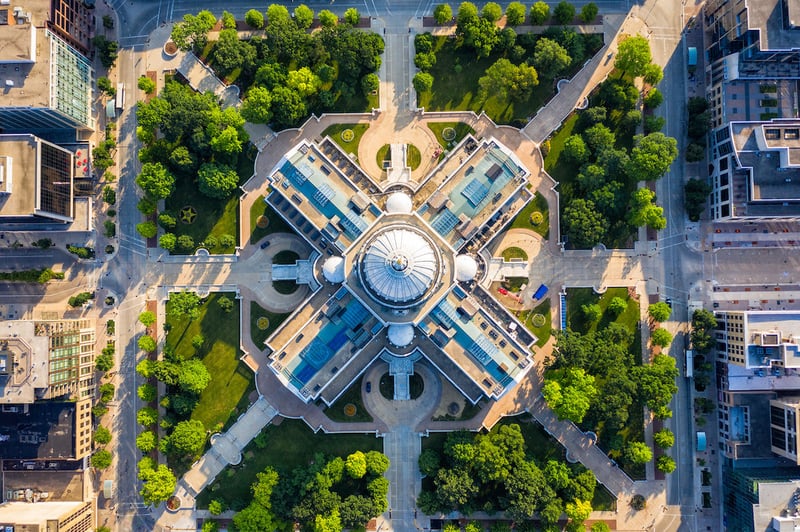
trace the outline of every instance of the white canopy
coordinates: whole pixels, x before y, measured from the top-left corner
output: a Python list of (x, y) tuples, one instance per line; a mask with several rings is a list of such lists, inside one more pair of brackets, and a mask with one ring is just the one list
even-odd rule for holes
[(457, 281), (462, 282), (471, 281), (476, 277), (478, 266), (474, 258), (468, 255), (458, 255), (455, 260), (455, 275)]
[(391, 344), (397, 347), (405, 347), (411, 344), (414, 338), (414, 327), (410, 324), (394, 324), (389, 325), (387, 333), (389, 341)]
[(328, 282), (337, 284), (343, 282), (345, 278), (344, 269), (344, 259), (339, 256), (332, 256), (327, 259), (323, 265), (323, 276)]
[(411, 213), (413, 206), (412, 198), (403, 192), (394, 192), (387, 198), (386, 207), (386, 212), (392, 214), (407, 213)]

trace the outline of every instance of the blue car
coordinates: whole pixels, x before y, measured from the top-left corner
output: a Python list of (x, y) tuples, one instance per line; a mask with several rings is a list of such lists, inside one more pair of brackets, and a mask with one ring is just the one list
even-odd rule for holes
[(267, 248), (270, 244), (270, 242), (269, 241), (265, 241), (265, 242), (261, 244), (260, 248), (263, 249)]

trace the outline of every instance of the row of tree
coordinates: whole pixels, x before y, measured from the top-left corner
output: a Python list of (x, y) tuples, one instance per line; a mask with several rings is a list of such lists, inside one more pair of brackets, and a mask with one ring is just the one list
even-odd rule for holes
[(504, 511), (508, 517), (518, 522), (539, 518), (548, 530), (561, 519), (563, 512), (576, 525), (580, 525), (591, 513), (596, 480), (592, 472), (580, 465), (569, 465), (553, 459), (541, 464), (526, 455), (526, 443), (519, 424), (499, 424), (489, 432), (475, 435), (462, 431), (450, 433), (441, 452), (430, 449), (424, 450), (419, 459), (420, 472), (428, 478), (422, 483), (425, 487), (417, 499), (417, 506), (427, 514), (456, 511), (466, 515), (479, 511), (489, 512)]
[[(513, 27), (524, 24), (526, 20), (526, 8), (524, 4), (514, 0), (508, 4), (505, 11), (506, 25)], [(573, 23), (576, 15), (576, 8), (570, 3), (562, 0), (552, 12), (552, 20), (558, 24), (565, 25)], [(542, 1), (537, 1), (531, 6), (528, 23), (532, 25), (542, 25), (551, 20), (551, 10), (549, 5)], [(442, 25), (449, 24), (453, 18), (452, 7), (448, 4), (439, 4), (434, 9), (433, 15), (437, 24)], [(498, 22), (503, 15), (503, 11), (500, 5), (494, 2), (487, 2), (482, 10), (482, 16), (492, 22)], [(589, 24), (594, 21), (597, 16), (599, 10), (595, 2), (589, 2), (582, 7), (579, 17), (581, 22)], [(459, 12), (464, 5), (462, 2)]]

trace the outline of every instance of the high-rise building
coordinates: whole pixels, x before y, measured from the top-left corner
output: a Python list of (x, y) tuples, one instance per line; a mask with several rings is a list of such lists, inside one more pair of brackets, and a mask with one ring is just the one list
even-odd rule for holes
[(770, 401), (770, 427), (771, 449), (775, 454), (789, 459), (800, 465), (800, 457), (798, 453), (798, 421), (800, 421), (800, 397), (782, 397)]
[(800, 522), (800, 481), (796, 480), (800, 474), (800, 469), (795, 467), (783, 469), (769, 468), (744, 468), (738, 469), (727, 465), (724, 470), (726, 480), (723, 484), (724, 508), (724, 517), (727, 531), (794, 531)]
[(43, 502), (12, 501), (0, 504), (0, 529), (19, 532), (88, 532), (94, 530), (93, 502), (71, 502), (65, 501)]
[(716, 313), (718, 323), (717, 338), (717, 350), (720, 361), (742, 367), (760, 374), (770, 371), (783, 374), (788, 370), (800, 369), (800, 313), (789, 311), (727, 311)]
[(85, 56), (56, 33), (56, 28), (50, 29), (48, 23), (50, 3), (43, 7), (34, 2), (33, 12), (27, 4), (0, 6), (0, 42), (4, 43), (0, 51), (0, 77), (4, 90), (3, 97), (0, 107), (0, 133), (19, 132), (32, 133), (51, 138), (71, 131), (83, 138), (95, 128), (91, 110), (91, 100), (93, 71), (90, 62)]
[(713, 190), (710, 201), (712, 217), (717, 220), (787, 218), (800, 218), (800, 129), (798, 90), (800, 71), (800, 3), (793, 0), (764, 0), (757, 2), (742, 0), (709, 0), (704, 7), (707, 40), (706, 55), (707, 59), (706, 74), (707, 97), (710, 103), (712, 129), (709, 154), (709, 177)]
[(74, 184), (76, 157), (72, 152), (30, 134), (0, 135), (0, 206), (0, 223), (24, 223), (53, 222), (68, 223), (74, 220)]

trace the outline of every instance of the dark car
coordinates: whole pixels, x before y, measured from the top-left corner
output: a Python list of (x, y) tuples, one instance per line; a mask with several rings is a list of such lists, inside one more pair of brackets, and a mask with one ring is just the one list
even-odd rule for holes
[(270, 244), (270, 242), (269, 241), (265, 241), (265, 242), (261, 244), (260, 248), (263, 249), (267, 248)]
[(366, 384), (365, 388), (367, 393), (370, 393), (371, 391), (371, 382), (368, 381)]

